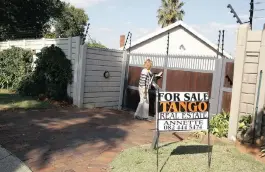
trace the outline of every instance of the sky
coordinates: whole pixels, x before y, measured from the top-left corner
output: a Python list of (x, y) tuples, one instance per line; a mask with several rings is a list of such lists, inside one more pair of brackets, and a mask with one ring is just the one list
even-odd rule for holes
[[(83, 8), (86, 12), (89, 18), (90, 27), (88, 32), (91, 38), (100, 42), (109, 48), (115, 49), (119, 48), (119, 41), (120, 35), (126, 35), (130, 31), (132, 34), (132, 41), (134, 41), (149, 33), (151, 33), (159, 29), (160, 27), (157, 22), (157, 11), (161, 4), (161, 0), (63, 0), (69, 2), (76, 7)], [(211, 41), (216, 44), (218, 40), (218, 30), (225, 30), (224, 49), (229, 53), (233, 55), (235, 53), (236, 31), (239, 25), (237, 24), (235, 19), (227, 7), (228, 4), (231, 4), (243, 22), (248, 21), (249, 11), (249, 4), (250, 0), (182, 0), (185, 4), (183, 8), (185, 15), (183, 21), (198, 32)], [(253, 26), (253, 30), (261, 30), (265, 22), (265, 18), (254, 19)], [(265, 0), (255, 0), (255, 2), (263, 2), (260, 4), (255, 5), (255, 9), (265, 9)], [(265, 11), (254, 11), (254, 17), (265, 17)]]

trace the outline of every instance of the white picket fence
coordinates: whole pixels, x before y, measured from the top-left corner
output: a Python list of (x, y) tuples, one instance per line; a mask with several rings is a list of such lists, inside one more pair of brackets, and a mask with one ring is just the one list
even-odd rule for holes
[(163, 68), (165, 64), (165, 59), (169, 58), (168, 59), (167, 62), (167, 66), (168, 68), (181, 69), (188, 70), (207, 71), (211, 71), (215, 70), (215, 62), (217, 58), (216, 57), (208, 56), (197, 55), (177, 54), (171, 54), (168, 56), (164, 54), (147, 54), (135, 53), (131, 53), (130, 55), (130, 59), (129, 64), (132, 65), (141, 66), (143, 65), (145, 60), (149, 58), (153, 61), (153, 67), (158, 68)]
[[(80, 50), (80, 37), (71, 37), (67, 38), (49, 39), (42, 38), (44, 39), (30, 39), (18, 40), (10, 41), (0, 42), (0, 51), (10, 48), (13, 46), (18, 47), (25, 49), (31, 50), (35, 50), (36, 53), (40, 52), (42, 48), (49, 46), (53, 44), (61, 48), (65, 54), (67, 58), (71, 60), (73, 66), (76, 66), (75, 65), (75, 60), (78, 58)], [(74, 84), (68, 86), (68, 95), (75, 99), (74, 92), (75, 88), (75, 83), (72, 83)], [(76, 71), (75, 67), (74, 67), (73, 72), (75, 78), (76, 75)]]

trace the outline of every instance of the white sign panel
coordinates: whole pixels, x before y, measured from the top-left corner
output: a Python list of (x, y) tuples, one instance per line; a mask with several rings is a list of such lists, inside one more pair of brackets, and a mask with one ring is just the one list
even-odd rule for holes
[(158, 96), (158, 104), (157, 127), (158, 131), (189, 131), (204, 130), (208, 130), (209, 112), (209, 97), (207, 92), (160, 92)]

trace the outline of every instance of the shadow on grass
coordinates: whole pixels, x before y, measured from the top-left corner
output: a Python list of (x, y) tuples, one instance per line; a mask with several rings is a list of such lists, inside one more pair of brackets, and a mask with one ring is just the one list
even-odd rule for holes
[(190, 154), (196, 154), (205, 153), (212, 152), (212, 146), (204, 145), (189, 145), (185, 146), (179, 146), (175, 149), (172, 151), (170, 155), (175, 155)]
[[(160, 170), (160, 172), (162, 172), (162, 171), (167, 163), (170, 157), (176, 155), (180, 155), (193, 154), (197, 154), (208, 153), (208, 167), (212, 166), (211, 165), (212, 148), (214, 146), (210, 145), (211, 146), (205, 145), (187, 145), (183, 146), (179, 146), (170, 153), (170, 154), (165, 161)], [(168, 145), (172, 144), (174, 143), (170, 143)]]
[(43, 101), (39, 101), (31, 97), (27, 97), (21, 96), (18, 94), (6, 91), (1, 90), (0, 93), (0, 113), (1, 111), (1, 110), (18, 109), (40, 109), (47, 108), (51, 107), (51, 104), (49, 102)]
[(169, 146), (176, 143), (177, 142), (171, 142), (169, 143), (164, 144), (158, 147), (160, 148), (158, 149)]

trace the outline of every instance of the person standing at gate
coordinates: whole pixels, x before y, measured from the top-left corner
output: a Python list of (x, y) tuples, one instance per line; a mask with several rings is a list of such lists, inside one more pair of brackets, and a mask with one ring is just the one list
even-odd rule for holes
[(144, 63), (144, 68), (141, 72), (138, 89), (139, 91), (140, 101), (138, 105), (137, 109), (134, 115), (134, 118), (142, 120), (152, 121), (149, 118), (149, 97), (148, 92), (151, 86), (151, 80), (153, 75), (151, 71), (150, 72), (152, 65), (152, 61), (149, 59), (147, 59)]

